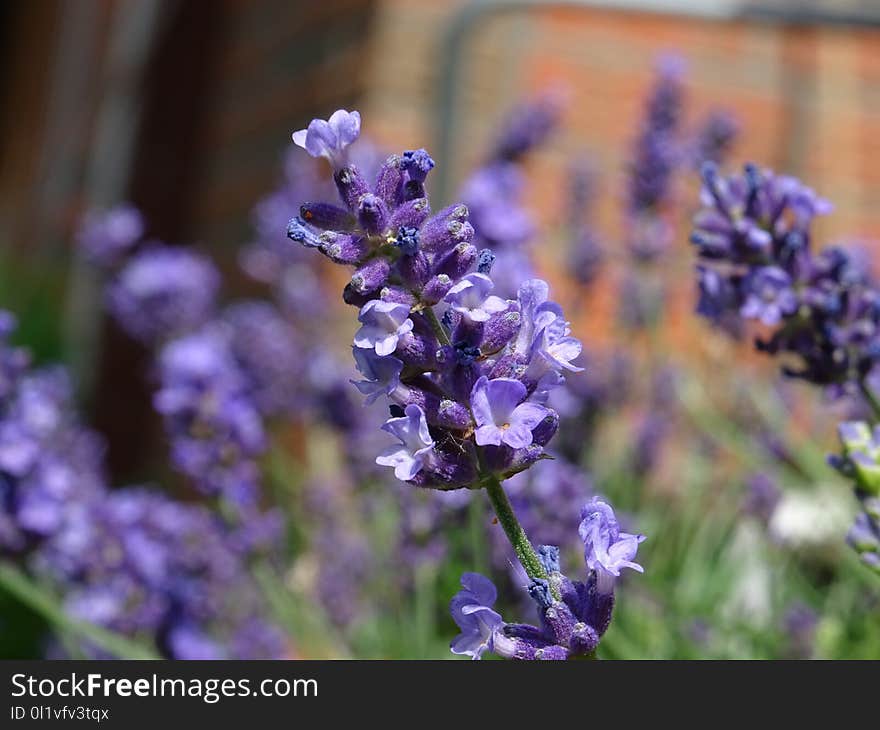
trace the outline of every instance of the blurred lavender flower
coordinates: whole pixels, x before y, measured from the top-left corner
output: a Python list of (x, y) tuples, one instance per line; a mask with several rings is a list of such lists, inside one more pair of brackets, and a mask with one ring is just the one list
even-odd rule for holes
[(563, 94), (556, 89), (539, 95), (530, 102), (522, 103), (509, 112), (499, 128), (491, 159), (501, 161), (517, 161), (546, 141), (558, 126), (563, 107)]
[(672, 194), (672, 175), (682, 159), (678, 138), (682, 109), (684, 62), (679, 56), (667, 55), (660, 58), (657, 65), (657, 78), (645, 104), (644, 117), (633, 149), (626, 200), (627, 241), (632, 255), (638, 260), (651, 261), (667, 249), (671, 239), (671, 231), (662, 216)]
[(707, 116), (699, 129), (694, 142), (692, 155), (694, 168), (698, 169), (707, 161), (720, 164), (728, 157), (731, 149), (740, 133), (740, 123), (734, 115), (724, 110), (713, 110)]
[(242, 372), (249, 382), (248, 390), (255, 404), (262, 414), (269, 416), (289, 413), (301, 406), (305, 396), (303, 392), (304, 365), (303, 346), (297, 331), (282, 316), (274, 305), (261, 301), (247, 301), (230, 306), (223, 312), (223, 321), (230, 326), (230, 345), (232, 353)]
[(145, 223), (138, 209), (130, 205), (121, 205), (102, 213), (92, 212), (87, 215), (77, 235), (77, 244), (92, 263), (103, 267), (110, 267), (119, 263), (143, 237), (145, 229)]
[(830, 211), (830, 204), (797, 181), (747, 164), (744, 175), (722, 179), (711, 163), (703, 169), (702, 210), (695, 215), (692, 239), (701, 261), (700, 275), (703, 294), (698, 312), (717, 322), (725, 313), (738, 312), (740, 316), (757, 318), (773, 329), (768, 339), (758, 339), (757, 349), (773, 354), (784, 352), (798, 357), (802, 367), (784, 366), (783, 373), (824, 386), (833, 386), (842, 392), (855, 392), (868, 380), (880, 354), (880, 296), (862, 267), (840, 248), (829, 248), (813, 254), (810, 244), (812, 219)]
[(78, 515), (41, 548), (36, 560), (42, 571), (51, 576), (65, 597), (65, 610), (72, 616), (127, 635), (151, 637), (165, 656), (178, 659), (259, 658), (281, 658), (286, 652), (282, 633), (267, 620), (260, 596), (239, 554), (230, 547), (225, 531), (203, 507), (181, 504), (148, 490), (130, 488), (109, 493), (92, 506), (80, 502), (75, 505)]
[(164, 416), (167, 432), (172, 445), (172, 458), (177, 468), (189, 476), (200, 491), (210, 495), (222, 495), (235, 505), (251, 505), (257, 500), (259, 479), (255, 459), (265, 450), (266, 442), (261, 418), (249, 394), (247, 381), (234, 359), (227, 334), (222, 328), (208, 328), (171, 342), (159, 352), (159, 374), (161, 386), (154, 398), (155, 408)]
[(174, 336), (191, 331), (203, 324), (213, 315), (219, 282), (219, 274), (209, 260), (188, 250), (165, 246), (150, 246), (129, 260), (110, 285), (107, 296), (109, 308), (120, 325), (129, 335), (148, 345), (155, 345)]
[(588, 159), (582, 158), (573, 165), (569, 175), (569, 197), (568, 212), (570, 235), (570, 258), (574, 277), (582, 286), (587, 286), (594, 281), (605, 258), (601, 238), (596, 227), (594, 208), (597, 195), (597, 176), (594, 164)]
[(788, 645), (786, 651), (787, 658), (794, 659), (809, 659), (813, 657), (815, 646), (815, 637), (819, 619), (815, 611), (803, 603), (795, 603), (786, 609), (783, 621), (783, 628), (787, 636)]
[(506, 297), (514, 297), (521, 282), (535, 277), (535, 271), (528, 245), (534, 235), (536, 227), (531, 214), (525, 207), (525, 177), (522, 167), (523, 158), (544, 142), (558, 126), (561, 109), (561, 98), (559, 94), (551, 92), (519, 105), (508, 113), (499, 131), (491, 154), (484, 164), (475, 170), (462, 186), (460, 197), (469, 210), (471, 222), (476, 232), (475, 245), (489, 248), (498, 256), (492, 270), (496, 293)]
[(28, 370), (28, 354), (10, 346), (6, 340), (14, 326), (14, 319), (0, 311), (0, 554), (18, 554), (34, 547), (63, 528), (70, 515), (71, 505), (92, 502), (100, 497), (104, 486), (101, 442), (96, 436), (82, 427), (73, 411), (70, 384), (62, 369)]
[(781, 492), (774, 479), (766, 473), (760, 472), (750, 476), (746, 483), (746, 494), (742, 504), (742, 510), (746, 514), (756, 518), (765, 524), (769, 524), (772, 515), (781, 497)]

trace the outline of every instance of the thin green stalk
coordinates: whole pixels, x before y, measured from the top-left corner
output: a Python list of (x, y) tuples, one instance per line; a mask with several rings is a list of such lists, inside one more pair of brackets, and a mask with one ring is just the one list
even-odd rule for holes
[(432, 307), (426, 307), (422, 312), (428, 321), (441, 344), (448, 346), (452, 344), (449, 335), (434, 311)]
[(864, 379), (859, 379), (858, 384), (861, 393), (869, 405), (874, 415), (875, 419), (880, 420), (880, 401), (871, 389), (867, 384)]
[[(548, 580), (548, 576), (541, 563), (525, 532), (515, 514), (506, 493), (497, 477), (491, 476), (486, 478), (483, 482), (496, 515), (521, 564), (529, 577), (533, 580)], [(551, 584), (551, 590), (555, 598), (559, 598), (555, 589)]]
[(159, 654), (147, 647), (130, 639), (92, 624), (73, 619), (65, 614), (54, 597), (34, 582), (10, 562), (0, 561), (0, 588), (27, 606), (63, 634), (76, 636), (119, 658), (128, 659), (160, 659)]

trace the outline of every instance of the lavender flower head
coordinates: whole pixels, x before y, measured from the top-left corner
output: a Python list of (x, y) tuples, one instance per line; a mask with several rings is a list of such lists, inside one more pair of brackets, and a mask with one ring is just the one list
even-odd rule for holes
[(151, 246), (130, 259), (111, 284), (108, 291), (108, 305), (118, 323), (131, 336), (147, 345), (155, 345), (176, 335), (192, 331), (208, 320), (214, 311), (217, 292), (220, 282), (218, 272), (209, 260), (185, 249), (163, 246)]
[(595, 498), (582, 509), (581, 535), (585, 545), (585, 559), (588, 571), (586, 582), (572, 581), (560, 571), (559, 547), (543, 546), (538, 549), (538, 556), (548, 576), (547, 580), (533, 580), (527, 591), (539, 610), (540, 625), (506, 623), (493, 608), (497, 595), (494, 585), (485, 577), (470, 573), (462, 577), (463, 590), (454, 596), (450, 604), (452, 616), (463, 632), (450, 644), (453, 653), (470, 655), (475, 660), (488, 650), (503, 658), (525, 660), (559, 660), (593, 655), (610, 623), (614, 600), (614, 582), (621, 569), (628, 567), (642, 572), (641, 566), (633, 562), (638, 545), (645, 537), (621, 533), (611, 507)]
[(851, 392), (871, 373), (880, 355), (880, 295), (854, 259), (841, 248), (828, 248), (815, 254), (811, 249), (811, 226), (814, 219), (829, 212), (832, 206), (798, 181), (748, 164), (743, 175), (722, 178), (712, 164), (703, 166), (702, 210), (695, 215), (692, 242), (696, 245), (700, 261), (701, 297), (698, 312), (716, 322), (735, 313), (744, 318), (757, 318), (772, 329), (769, 338), (756, 341), (759, 350), (772, 354), (784, 352), (794, 355), (803, 366), (782, 368), (786, 375)]
[(361, 326), (354, 338), (355, 361), (364, 378), (354, 382), (371, 404), (384, 394), (397, 412), (384, 428), (398, 437), (402, 445), (390, 447), (377, 461), (414, 485), (445, 489), (473, 486), (479, 472), (487, 470), (504, 478), (524, 469), (543, 456), (543, 449), (555, 431), (558, 418), (545, 404), (550, 391), (564, 382), (563, 372), (581, 369), (572, 362), (580, 353), (580, 343), (573, 338), (559, 306), (549, 300), (547, 284), (538, 280), (525, 281), (511, 299), (497, 296), (492, 271), (494, 254), (477, 249), (467, 207), (458, 203), (432, 214), (424, 183), (434, 164), (426, 150), (411, 150), (388, 158), (371, 186), (356, 165), (348, 161), (333, 170), (341, 205), (323, 202), (307, 203), (288, 226), (288, 238), (308, 249), (316, 249), (335, 263), (355, 268), (343, 295), (344, 301), (358, 307)]

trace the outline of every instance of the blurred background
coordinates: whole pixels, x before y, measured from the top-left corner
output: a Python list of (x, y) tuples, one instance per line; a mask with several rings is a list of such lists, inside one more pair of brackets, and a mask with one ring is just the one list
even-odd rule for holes
[[(113, 485), (155, 483), (176, 500), (199, 501), (188, 483), (168, 465), (166, 433), (153, 405), (152, 355), (104, 312), (101, 275), (77, 254), (75, 240), (87, 213), (129, 202), (142, 212), (147, 238), (194, 248), (212, 258), (223, 275), (222, 301), (266, 295), (242, 264), (247, 246), (260, 239), (258, 202), (291, 183), (290, 133), (339, 108), (360, 110), (366, 144), (384, 153), (425, 146), (437, 162), (429, 184), (434, 209), (455, 200), (489, 156), (494, 138), (523, 103), (554, 110), (552, 130), (516, 164), (523, 181), (514, 196), (535, 227), (524, 248), (562, 303), (586, 349), (584, 382), (557, 438), (569, 474), (536, 472), (521, 489), (523, 506), (566, 528), (576, 546), (576, 505), (594, 493), (607, 495), (648, 540), (643, 547), (646, 575), (627, 578), (602, 652), (609, 658), (861, 658), (880, 654), (879, 589), (842, 543), (854, 511), (848, 486), (824, 465), (838, 419), (850, 406), (777, 376), (778, 363), (752, 353), (750, 335), (726, 336), (693, 315), (696, 293), (687, 223), (697, 204), (699, 160), (681, 161), (665, 215), (676, 233), (661, 257), (642, 261), (626, 250), (624, 203), (634, 148), (663, 56), (682, 59), (680, 137), (697, 141), (714, 113), (732, 121), (722, 163), (732, 169), (749, 160), (797, 176), (835, 204), (834, 213), (818, 221), (818, 241), (858, 247), (876, 257), (880, 214), (880, 9), (867, 0), (815, 2), (433, 2), (429, 0), (220, 0), (211, 3), (168, 0), (41, 0), (0, 5), (0, 304), (20, 319), (14, 342), (31, 349), (38, 363), (60, 362), (70, 369), (80, 419), (104, 437), (107, 480)], [(482, 569), (502, 584), (510, 559), (498, 545), (485, 505), (471, 506), (466, 498), (411, 494), (386, 474), (365, 473), (346, 444), (351, 423), (334, 424), (310, 405), (274, 418), (272, 450), (261, 462), (267, 486), (264, 505), (285, 513), (285, 538), (259, 583), (275, 620), (285, 631), (283, 656), (446, 658), (455, 627), (445, 610), (462, 571)], [(0, 616), (0, 650), (7, 656), (44, 656), (70, 629), (7, 590)], [(340, 302), (319, 314), (323, 341), (307, 340), (301, 355), (326, 349), (339, 357), (342, 384), (356, 318)], [(315, 273), (332, 300), (345, 281), (317, 264)], [(69, 616), (63, 586), (44, 587)], [(514, 574), (504, 600), (520, 613)], [(584, 254), (584, 228), (597, 246)]]

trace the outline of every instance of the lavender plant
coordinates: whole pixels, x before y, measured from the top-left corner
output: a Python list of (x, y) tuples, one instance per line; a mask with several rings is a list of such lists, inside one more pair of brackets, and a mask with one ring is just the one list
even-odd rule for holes
[[(581, 352), (581, 343), (572, 337), (560, 307), (549, 299), (549, 286), (539, 279), (522, 282), (514, 300), (493, 295), (492, 251), (477, 249), (466, 206), (456, 203), (432, 215), (424, 184), (434, 162), (423, 148), (388, 157), (371, 186), (348, 157), (348, 148), (360, 134), (360, 114), (339, 109), (326, 121), (317, 119), (293, 135), (293, 141), (313, 156), (329, 160), (342, 206), (324, 202), (306, 203), (288, 226), (288, 237), (308, 248), (316, 248), (333, 262), (355, 268), (342, 296), (346, 302), (358, 307), (360, 327), (354, 337), (354, 359), (363, 379), (354, 383), (370, 402), (384, 395), (390, 401), (392, 417), (381, 427), (399, 440), (376, 458), (378, 464), (392, 468), (396, 477), (415, 486), (444, 490), (464, 488), (485, 490), (504, 530), (535, 591), (543, 590), (552, 604), (561, 601), (565, 586), (551, 575), (559, 571), (534, 549), (513, 511), (501, 482), (546, 457), (545, 448), (557, 429), (559, 415), (546, 405), (551, 392), (564, 383), (563, 373), (581, 370), (573, 362)], [(574, 653), (593, 653), (598, 639), (588, 648)], [(607, 529), (617, 542), (616, 523)]]
[[(6, 311), (0, 314), (0, 560), (11, 560), (54, 587), (70, 620), (86, 621), (115, 633), (108, 636), (88, 631), (78, 644), (78, 650), (95, 657), (109, 656), (107, 646), (117, 647), (116, 633), (153, 644), (164, 656), (175, 658), (260, 658), (284, 656), (287, 647), (283, 636), (267, 617), (265, 605), (246, 568), (254, 549), (203, 507), (183, 504), (144, 488), (109, 489), (104, 475), (103, 446), (99, 437), (82, 425), (73, 407), (70, 383), (62, 368), (32, 369), (27, 351), (9, 344), (15, 321)], [(10, 575), (4, 565), (4, 581)]]
[[(714, 323), (732, 315), (761, 323), (768, 334), (755, 340), (758, 351), (789, 356), (793, 362), (782, 366), (785, 376), (802, 379), (839, 395), (861, 396), (873, 410), (873, 421), (880, 419), (880, 407), (871, 385), (880, 353), (880, 296), (868, 272), (844, 250), (834, 246), (815, 252), (811, 227), (815, 217), (829, 213), (832, 205), (797, 180), (748, 164), (742, 175), (720, 176), (714, 164), (703, 165), (702, 209), (696, 214), (691, 239), (697, 249), (699, 293), (697, 312)], [(880, 530), (876, 500), (880, 483), (870, 477), (877, 457), (869, 424), (846, 422), (839, 429), (844, 453), (830, 458), (832, 465), (855, 482), (855, 492), (863, 508), (848, 539), (866, 564), (879, 571), (878, 550)]]

